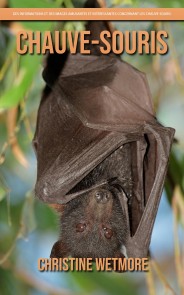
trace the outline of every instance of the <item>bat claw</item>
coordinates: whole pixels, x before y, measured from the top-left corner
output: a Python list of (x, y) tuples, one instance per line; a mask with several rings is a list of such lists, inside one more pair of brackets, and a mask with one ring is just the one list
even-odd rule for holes
[(124, 191), (121, 185), (117, 183), (116, 183), (114, 184), (113, 185), (114, 189), (115, 188), (120, 192), (124, 192)]
[(110, 189), (113, 193), (114, 192), (115, 195), (121, 193), (123, 197), (124, 200), (127, 201), (128, 197), (123, 188), (121, 182), (116, 178), (112, 178), (114, 179), (110, 179), (109, 183), (110, 187)]
[(114, 181), (117, 181), (117, 177), (112, 178), (108, 179), (108, 181), (109, 185), (113, 184)]

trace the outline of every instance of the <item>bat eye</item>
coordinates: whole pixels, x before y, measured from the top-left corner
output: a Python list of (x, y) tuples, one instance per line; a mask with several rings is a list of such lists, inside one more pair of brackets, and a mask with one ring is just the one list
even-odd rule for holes
[(105, 227), (103, 229), (104, 231), (104, 235), (107, 239), (111, 239), (112, 235), (113, 237), (113, 233), (112, 229), (110, 229)]
[(86, 224), (84, 223), (78, 223), (76, 226), (76, 231), (79, 232), (83, 232), (86, 228)]

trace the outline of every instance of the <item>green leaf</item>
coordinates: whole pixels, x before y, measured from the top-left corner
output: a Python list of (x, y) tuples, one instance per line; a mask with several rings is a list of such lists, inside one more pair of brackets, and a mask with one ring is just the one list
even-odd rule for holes
[[(10, 7), (17, 8), (56, 8), (60, 6), (59, 1), (55, 1), (41, 0), (28, 0), (24, 1), (20, 0), (9, 0), (9, 3)], [(61, 1), (60, 2), (61, 4)]]
[(20, 228), (18, 236), (18, 238), (24, 238), (26, 239), (29, 233), (33, 231), (36, 228), (36, 224), (34, 210), (34, 199), (31, 193), (27, 193), (25, 202), (24, 203), (22, 210), (22, 213), (20, 223)]
[(132, 5), (132, 0), (113, 0), (113, 5)]
[(183, 169), (184, 165), (184, 158), (177, 158), (178, 153), (176, 152), (178, 151), (173, 148), (170, 157), (168, 170), (167, 177), (165, 183), (165, 188), (169, 203), (171, 204), (172, 199), (174, 190), (176, 186), (179, 186), (183, 195), (184, 195), (184, 173)]
[(0, 201), (1, 201), (5, 198), (6, 194), (6, 192), (4, 188), (2, 187), (0, 187)]
[(0, 178), (0, 201), (2, 201), (5, 197), (6, 196), (9, 194), (9, 190), (4, 179), (1, 177)]
[(175, 184), (179, 184), (180, 186), (181, 188), (182, 186), (183, 170), (182, 164), (181, 166), (180, 163), (177, 159), (173, 152), (172, 152), (170, 156), (169, 169), (169, 173), (170, 171), (173, 180)]
[(66, 7), (69, 8), (73, 8), (74, 7), (72, 1), (73, 0), (65, 0), (64, 2)]
[(74, 278), (75, 282), (76, 283), (85, 291), (89, 292), (94, 291), (94, 292), (102, 290), (102, 293), (111, 295), (112, 294), (120, 295), (124, 294), (129, 295), (133, 294), (136, 295), (138, 294), (138, 291), (136, 287), (132, 282), (133, 281), (129, 281), (126, 275), (118, 274), (112, 272), (108, 273), (94, 271), (89, 273), (87, 273), (71, 272), (71, 276)]
[(56, 22), (52, 21), (22, 21), (20, 22), (22, 26), (26, 29), (28, 29), (32, 31), (42, 31), (40, 32), (48, 31), (52, 31), (55, 26)]
[(10, 88), (5, 90), (0, 99), (0, 110), (5, 109), (7, 109), (17, 105), (24, 97), (31, 86), (35, 76), (39, 69), (40, 63), (41, 65), (42, 56), (40, 55), (30, 55), (26, 54), (28, 55), (20, 55), (20, 66), (16, 77), (12, 85), (10, 85)]
[(178, 8), (183, 7), (183, 0), (174, 0), (176, 1), (170, 0), (161, 0), (163, 1), (157, 0), (153, 0), (155, 1), (150, 1), (154, 4), (157, 4), (158, 7), (174, 8)]
[(74, 0), (72, 1), (74, 5), (74, 7), (79, 8), (83, 8), (86, 2), (86, 0)]

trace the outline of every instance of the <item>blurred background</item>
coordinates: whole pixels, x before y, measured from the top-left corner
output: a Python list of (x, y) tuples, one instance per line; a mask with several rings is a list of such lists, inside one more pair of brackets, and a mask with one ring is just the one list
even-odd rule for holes
[[(152, 257), (149, 273), (92, 273), (59, 272), (53, 273), (48, 272), (42, 273), (37, 270), (37, 258), (42, 257), (49, 257), (52, 245), (57, 240), (59, 232), (57, 216), (51, 208), (35, 199), (33, 193), (36, 176), (36, 160), (31, 143), (35, 129), (37, 112), (44, 83), (41, 75), (43, 67), (43, 56), (35, 55), (18, 55), (16, 52), (15, 35), (20, 28), (41, 31), (52, 30), (58, 25), (54, 22), (38, 22), (0, 22), (0, 294), (6, 295), (17, 294), (40, 295), (45, 294), (88, 294), (92, 295), (115, 294), (132, 294), (137, 295), (152, 294), (184, 294), (184, 193), (184, 54), (184, 22), (142, 22), (114, 22), (113, 26), (122, 31), (127, 30), (167, 30), (169, 35), (169, 52), (165, 55), (129, 55), (123, 54), (122, 58), (140, 70), (146, 72), (150, 86), (157, 118), (162, 124), (176, 129), (175, 139), (172, 150), (166, 183), (154, 228), (150, 249)], [(0, 0), (0, 7), (59, 7), (63, 5), (67, 7), (82, 7), (85, 1), (57, 0)], [(106, 2), (106, 7), (164, 7), (182, 7), (184, 0), (164, 1), (115, 0)], [(64, 30), (83, 30), (85, 22), (66, 22), (61, 25)]]

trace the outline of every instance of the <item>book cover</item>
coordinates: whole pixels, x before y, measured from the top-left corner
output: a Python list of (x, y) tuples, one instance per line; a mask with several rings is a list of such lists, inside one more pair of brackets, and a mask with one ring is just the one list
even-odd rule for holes
[(63, 1), (39, 0), (35, 1), (5, 0), (0, 2), (0, 178), (0, 271), (1, 275), (0, 294), (173, 294), (184, 294), (183, 275), (184, 271), (183, 258), (184, 173), (183, 126), (184, 121), (183, 96), (184, 75), (183, 6), (182, 0), (161, 2), (157, 1), (116, 0), (112, 1), (88, 0)]

